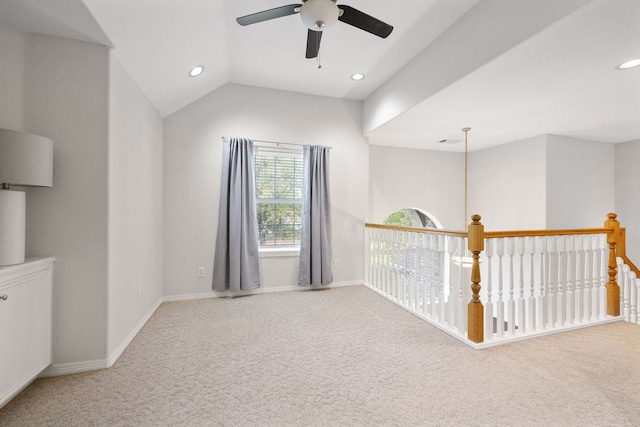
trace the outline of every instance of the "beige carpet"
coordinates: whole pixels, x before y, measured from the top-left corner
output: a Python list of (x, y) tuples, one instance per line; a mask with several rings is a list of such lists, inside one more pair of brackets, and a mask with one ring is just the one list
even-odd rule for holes
[(0, 411), (0, 426), (209, 426), (301, 426), (510, 425), (579, 426), (640, 425), (640, 326), (622, 322), (478, 351), (472, 349), (362, 287), (358, 286), (317, 291), (277, 293), (230, 299), (215, 299), (164, 303), (111, 370), (38, 380)]

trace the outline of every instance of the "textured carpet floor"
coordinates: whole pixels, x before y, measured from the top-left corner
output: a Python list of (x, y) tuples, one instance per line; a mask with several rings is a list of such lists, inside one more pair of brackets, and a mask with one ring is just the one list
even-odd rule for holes
[(358, 286), (315, 291), (275, 293), (230, 299), (213, 299), (163, 303), (111, 370), (37, 380), (0, 411), (1, 426), (246, 426), (338, 426), (510, 425), (579, 426), (640, 425), (640, 326), (621, 322), (478, 351), (472, 349), (362, 287)]

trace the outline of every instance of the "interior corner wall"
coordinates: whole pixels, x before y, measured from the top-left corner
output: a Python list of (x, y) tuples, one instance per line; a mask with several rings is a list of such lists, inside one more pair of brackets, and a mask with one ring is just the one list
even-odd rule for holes
[(370, 149), (369, 198), (370, 202), (369, 221), (375, 223), (382, 223), (387, 216), (400, 209), (410, 207), (423, 209), (434, 215), (441, 223), (445, 229), (464, 230), (464, 154), (437, 151), (389, 147), (372, 145)]
[(0, 66), (0, 128), (22, 131), (29, 131), (23, 127), (24, 104), (24, 71), (26, 34), (6, 24), (0, 23)]
[(621, 226), (626, 228), (626, 245), (627, 255), (635, 265), (640, 265), (640, 220), (640, 199), (639, 195), (640, 183), (640, 168), (638, 165), (638, 159), (640, 159), (640, 140), (635, 140), (615, 145), (615, 211), (618, 215)]
[(546, 135), (535, 137), (469, 153), (469, 218), (474, 214), (480, 214), (486, 231), (529, 229), (544, 229), (546, 225), (546, 164), (547, 152)]
[[(237, 136), (263, 140), (332, 146), (330, 161), (333, 232), (333, 257), (340, 260), (341, 268), (334, 270), (334, 282), (362, 281), (364, 276), (363, 257), (363, 219), (367, 216), (368, 206), (369, 147), (361, 132), (361, 102), (352, 101), (232, 84), (227, 84), (164, 119), (164, 296), (176, 296), (210, 294), (218, 212), (221, 168), (222, 136)], [(299, 258), (292, 257), (260, 258), (262, 288), (296, 286)], [(196, 273), (199, 266), (205, 267), (205, 278), (198, 278)]]
[(549, 134), (547, 138), (547, 176), (546, 229), (602, 228), (607, 213), (615, 211), (615, 145), (609, 143), (590, 141)]
[(108, 88), (109, 52), (106, 47), (68, 39), (35, 34), (29, 34), (26, 39), (24, 85), (25, 90), (24, 129), (52, 139), (54, 147), (53, 188), (28, 188), (27, 193), (27, 229), (26, 250), (28, 256), (55, 256), (53, 292), (53, 362), (57, 364), (104, 360), (106, 355), (107, 311), (107, 222), (108, 202), (107, 180), (108, 108)]
[(109, 67), (109, 208), (108, 278), (108, 355), (114, 358), (118, 356), (161, 300), (162, 296), (162, 149), (162, 118), (111, 52)]

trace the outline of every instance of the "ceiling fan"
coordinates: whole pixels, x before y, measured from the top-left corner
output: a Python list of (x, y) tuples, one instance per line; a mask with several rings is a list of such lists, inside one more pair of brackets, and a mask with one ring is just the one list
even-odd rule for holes
[(308, 28), (306, 52), (306, 58), (317, 58), (323, 30), (333, 26), (338, 20), (385, 39), (392, 32), (393, 27), (388, 24), (347, 5), (336, 5), (336, 0), (302, 0), (303, 4), (291, 4), (247, 15), (236, 19), (239, 25), (244, 26), (282, 17), (299, 13), (303, 22)]

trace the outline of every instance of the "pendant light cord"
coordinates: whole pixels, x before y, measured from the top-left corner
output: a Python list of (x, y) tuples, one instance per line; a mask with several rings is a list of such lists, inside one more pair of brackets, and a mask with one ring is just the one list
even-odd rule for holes
[(468, 229), (468, 133), (471, 129), (470, 127), (466, 127), (461, 130), (465, 133), (465, 162), (464, 169), (465, 167), (464, 186), (464, 217), (465, 231), (469, 230)]

